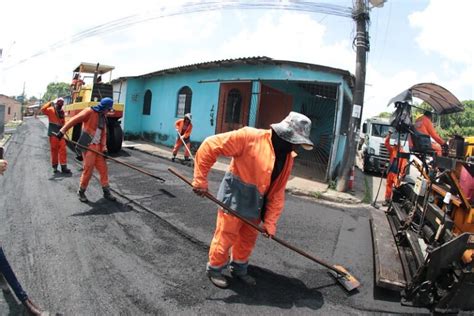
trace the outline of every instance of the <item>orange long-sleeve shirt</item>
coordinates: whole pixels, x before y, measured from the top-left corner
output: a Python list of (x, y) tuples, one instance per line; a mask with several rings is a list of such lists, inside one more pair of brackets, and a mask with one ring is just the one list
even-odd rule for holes
[(426, 135), (428, 135), (435, 140), (438, 144), (443, 145), (445, 144), (445, 141), (439, 136), (434, 127), (431, 120), (425, 115), (423, 115), (416, 120), (414, 125), (417, 131)]
[(218, 198), (243, 216), (249, 219), (256, 219), (260, 216), (264, 197), (266, 198), (264, 223), (264, 227), (269, 234), (275, 235), (277, 222), (283, 210), (285, 199), (285, 188), (292, 169), (296, 153), (292, 152), (288, 155), (284, 166), (280, 174), (272, 184), (271, 177), (275, 161), (275, 154), (271, 140), (272, 131), (245, 127), (238, 130), (208, 137), (201, 145), (195, 157), (195, 164), (193, 186), (199, 188), (208, 188), (207, 176), (212, 166), (220, 155), (232, 157), (231, 163), (219, 189)]

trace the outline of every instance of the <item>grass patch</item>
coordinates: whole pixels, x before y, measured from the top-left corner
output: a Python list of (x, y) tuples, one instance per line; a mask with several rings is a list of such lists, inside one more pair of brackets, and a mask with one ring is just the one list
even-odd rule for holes
[(314, 191), (316, 192), (312, 192), (313, 197), (317, 199), (321, 199), (322, 195), (322, 192), (318, 191)]

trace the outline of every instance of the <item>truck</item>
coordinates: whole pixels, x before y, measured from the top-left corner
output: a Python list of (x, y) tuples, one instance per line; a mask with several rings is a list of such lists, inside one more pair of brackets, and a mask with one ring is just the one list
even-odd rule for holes
[[(369, 172), (384, 173), (389, 163), (389, 153), (384, 144), (385, 138), (390, 130), (392, 129), (388, 119), (377, 117), (369, 118), (363, 123), (362, 131), (364, 135), (362, 136), (363, 141), (360, 147), (363, 164), (363, 172)], [(405, 134), (400, 134), (400, 140), (404, 151), (408, 152), (409, 150), (407, 135)], [(393, 131), (390, 142), (393, 145), (397, 140), (399, 136), (397, 132)]]
[[(81, 62), (73, 71), (75, 80), (71, 86), (71, 96), (64, 98), (66, 104), (64, 108), (66, 122), (85, 108), (97, 105), (102, 98), (109, 97), (115, 100), (119, 100), (121, 91), (113, 91), (113, 87), (110, 81), (111, 77), (111, 73), (114, 67), (97, 63), (91, 63)], [(107, 114), (107, 148), (110, 153), (116, 153), (120, 151), (122, 147), (123, 137), (123, 132), (120, 124), (120, 120), (123, 116), (124, 104), (114, 102), (113, 110)], [(82, 127), (80, 123), (69, 130), (67, 136), (74, 141), (78, 140), (80, 136)], [(106, 74), (110, 74), (109, 82), (102, 82), (102, 76)]]

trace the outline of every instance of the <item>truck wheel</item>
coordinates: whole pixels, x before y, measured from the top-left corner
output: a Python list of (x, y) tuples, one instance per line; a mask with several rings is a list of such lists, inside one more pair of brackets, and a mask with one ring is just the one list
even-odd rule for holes
[(113, 122), (115, 123), (109, 125), (107, 141), (107, 148), (110, 153), (117, 153), (121, 150), (122, 146), (123, 134), (121, 127), (117, 122)]

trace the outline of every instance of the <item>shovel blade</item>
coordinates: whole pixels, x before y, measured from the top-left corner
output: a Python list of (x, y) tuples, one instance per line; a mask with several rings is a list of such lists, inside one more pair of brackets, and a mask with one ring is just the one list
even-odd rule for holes
[(340, 271), (344, 272), (347, 275), (344, 275), (340, 274), (335, 271), (329, 269), (329, 273), (349, 292), (350, 292), (356, 289), (361, 285), (359, 281), (352, 275), (343, 267), (339, 265), (334, 265), (333, 267)]

